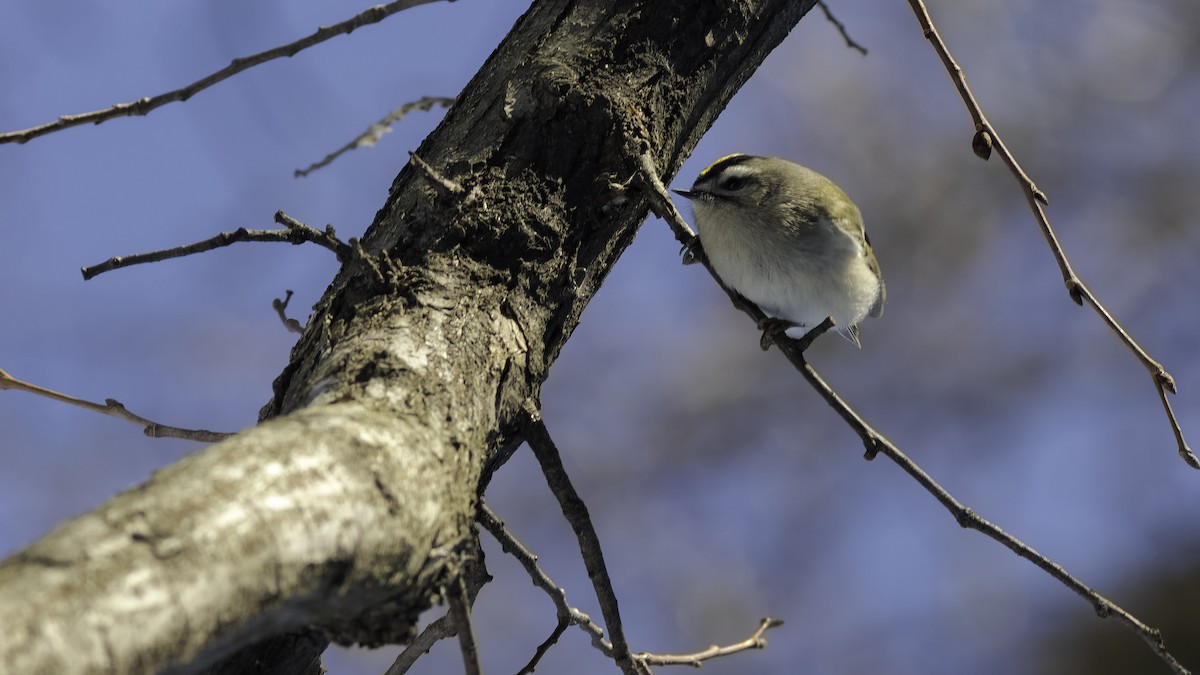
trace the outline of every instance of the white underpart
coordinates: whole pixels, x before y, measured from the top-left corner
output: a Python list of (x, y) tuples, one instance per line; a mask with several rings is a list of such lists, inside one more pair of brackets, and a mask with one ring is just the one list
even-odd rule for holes
[(773, 227), (727, 221), (724, 210), (701, 201), (693, 201), (701, 243), (713, 268), (724, 283), (758, 305), (767, 314), (796, 323), (801, 328), (791, 329), (787, 333), (796, 338), (830, 317), (839, 331), (845, 333), (864, 319), (876, 301), (879, 291), (878, 279), (869, 267), (861, 244), (828, 221), (821, 225), (833, 229), (832, 244), (820, 257), (797, 247), (794, 241), (785, 240)]

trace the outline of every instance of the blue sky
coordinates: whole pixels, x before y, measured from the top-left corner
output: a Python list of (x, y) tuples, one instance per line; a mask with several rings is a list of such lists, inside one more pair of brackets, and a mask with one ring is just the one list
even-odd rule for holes
[[(775, 353), (759, 353), (755, 331), (697, 267), (682, 267), (666, 225), (651, 218), (592, 304), (546, 384), (547, 421), (600, 529), (635, 650), (684, 651), (743, 638), (765, 613), (788, 619), (765, 650), (708, 664), (709, 673), (1008, 673), (1059, 626), (1096, 620), (1087, 605), (993, 542), (958, 528), (936, 503), (884, 459), (863, 463), (860, 442)], [(905, 4), (846, 0), (832, 6), (870, 55), (850, 51), (818, 13), (804, 20), (731, 103), (674, 182), (686, 185), (710, 160), (733, 151), (789, 156), (833, 177), (861, 206), (890, 288), (886, 315), (862, 326), (862, 351), (836, 339), (817, 342), (811, 360), (849, 400), (963, 501), (1122, 603), (1122, 589), (1168, 565), (1196, 564), (1197, 474), (1180, 463), (1148, 375), (1092, 313), (1074, 306), (1011, 176), (969, 153), (970, 121)], [(457, 94), (522, 11), (520, 4), (462, 0), (419, 7), (287, 59), (262, 66), (144, 118), (121, 119), (0, 148), (0, 366), (15, 376), (96, 401), (111, 397), (162, 423), (230, 430), (252, 425), (293, 342), (269, 307), (288, 288), (298, 317), (318, 298), (337, 268), (332, 255), (315, 247), (251, 244), (81, 280), (79, 268), (111, 257), (192, 242), (237, 227), (271, 227), (275, 210), (352, 237), (369, 225), (394, 176), (442, 113), (413, 113), (372, 149), (360, 149), (302, 180), (291, 174), (348, 141), (404, 101)], [(1187, 2), (988, 3), (976, 0), (930, 6), (992, 121), (1051, 201), (1050, 214), (1079, 273), (1180, 384), (1175, 410), (1200, 444), (1197, 287), (1200, 71), (1200, 21)], [(0, 4), (0, 128), (11, 130), (173, 89), (243, 56), (292, 40), (364, 9), (357, 3), (132, 3), (116, 9), (68, 1)], [(195, 448), (192, 442), (146, 439), (129, 424), (10, 391), (0, 398), (0, 549), (10, 552)], [(585, 611), (598, 617), (576, 549), (532, 461), (523, 451), (500, 472), (487, 497)], [(486, 665), (498, 672), (517, 670), (554, 625), (553, 609), (493, 545), (487, 562), (498, 580), (481, 594), (477, 611)], [(572, 630), (546, 659), (545, 672), (612, 672)], [(330, 654), (333, 673), (381, 672), (399, 648)], [(440, 644), (415, 673), (457, 668), (457, 648)]]

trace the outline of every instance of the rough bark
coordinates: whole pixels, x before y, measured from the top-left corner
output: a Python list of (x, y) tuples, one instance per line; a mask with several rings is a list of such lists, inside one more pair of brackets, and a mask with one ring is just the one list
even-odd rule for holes
[(646, 216), (646, 201), (636, 190), (621, 192), (636, 170), (630, 153), (648, 149), (667, 180), (728, 100), (813, 3), (782, 0), (540, 0), (521, 18), (417, 154), (445, 177), (444, 185), (408, 164), (362, 241), (362, 254), (344, 266), (318, 304), (258, 426), (165, 468), (143, 484), (62, 525), (0, 564), (0, 661), (9, 672), (316, 672), (326, 642), (377, 644), (403, 641), (420, 613), (436, 600), (449, 568), (475, 553), (474, 510), (489, 477), (521, 441), (522, 406), (537, 399), (543, 381), (585, 307)]

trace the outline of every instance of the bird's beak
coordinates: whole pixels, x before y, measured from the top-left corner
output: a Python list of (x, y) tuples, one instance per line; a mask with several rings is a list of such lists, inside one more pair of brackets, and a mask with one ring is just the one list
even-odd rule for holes
[(695, 190), (679, 189), (672, 189), (672, 191), (681, 196), (688, 199), (695, 199), (700, 197), (701, 193)]

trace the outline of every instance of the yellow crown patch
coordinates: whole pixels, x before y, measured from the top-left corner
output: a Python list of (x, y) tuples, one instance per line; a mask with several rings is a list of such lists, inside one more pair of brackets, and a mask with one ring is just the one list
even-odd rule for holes
[(702, 180), (709, 176), (712, 172), (725, 164), (730, 160), (744, 156), (744, 153), (733, 153), (721, 157), (716, 160), (707, 167), (701, 171), (697, 178), (697, 181)]

